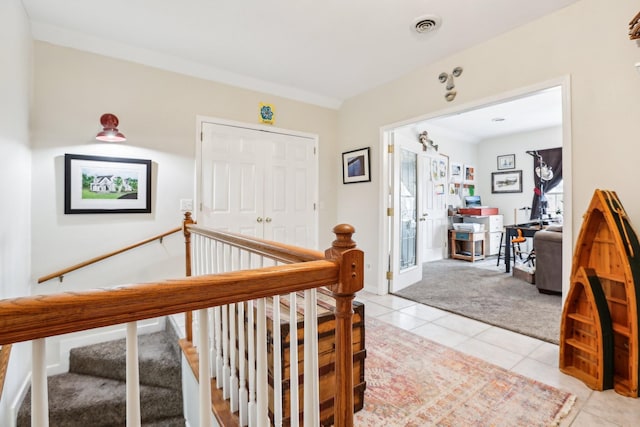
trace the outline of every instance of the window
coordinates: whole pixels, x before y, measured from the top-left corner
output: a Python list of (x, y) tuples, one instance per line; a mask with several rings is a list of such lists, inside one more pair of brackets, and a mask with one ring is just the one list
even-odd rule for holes
[(563, 181), (561, 181), (548, 192), (544, 193), (547, 200), (547, 213), (552, 216), (559, 215), (564, 211), (563, 206)]

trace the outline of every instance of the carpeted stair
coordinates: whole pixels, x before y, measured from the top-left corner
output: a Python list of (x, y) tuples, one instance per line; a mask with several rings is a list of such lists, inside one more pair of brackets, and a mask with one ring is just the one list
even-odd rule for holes
[[(92, 345), (71, 350), (69, 373), (48, 377), (49, 409), (50, 427), (122, 426), (126, 425), (125, 339)], [(148, 427), (165, 427), (184, 426), (180, 357), (177, 337), (168, 331), (139, 335), (138, 341), (141, 411), (142, 425)], [(31, 426), (31, 398), (29, 390), (19, 411), (17, 427)]]

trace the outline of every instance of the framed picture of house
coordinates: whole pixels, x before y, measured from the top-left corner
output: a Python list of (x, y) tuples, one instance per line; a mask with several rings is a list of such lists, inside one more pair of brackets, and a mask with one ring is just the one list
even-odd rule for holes
[(496, 172), (492, 172), (491, 176), (492, 188), (491, 193), (520, 193), (523, 191), (522, 178), (522, 170), (515, 170), (517, 171)]
[(360, 149), (342, 153), (343, 171), (343, 183), (346, 184), (361, 182), (367, 182), (371, 181), (370, 168), (370, 147)]
[(65, 154), (64, 184), (65, 188), (64, 214), (117, 213), (151, 213), (151, 160), (132, 159), (70, 154)]

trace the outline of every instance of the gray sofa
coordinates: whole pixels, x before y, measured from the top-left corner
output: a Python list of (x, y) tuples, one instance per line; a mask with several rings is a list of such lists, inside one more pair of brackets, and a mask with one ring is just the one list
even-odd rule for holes
[(543, 230), (536, 232), (534, 236), (535, 262), (535, 283), (540, 293), (558, 294), (562, 294), (562, 226), (552, 225)]

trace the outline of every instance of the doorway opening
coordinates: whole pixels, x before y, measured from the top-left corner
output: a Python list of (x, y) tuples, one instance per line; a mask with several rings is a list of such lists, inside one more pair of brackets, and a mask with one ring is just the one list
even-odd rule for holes
[[(518, 204), (509, 204), (504, 194), (494, 194), (491, 187), (492, 173), (498, 171), (500, 167), (496, 162), (496, 155), (508, 155), (502, 159), (509, 163), (511, 154), (520, 152), (521, 148), (505, 145), (498, 149), (495, 140), (500, 138), (500, 134), (486, 135), (479, 131), (475, 142), (468, 142), (466, 153), (461, 154), (460, 149), (448, 142), (459, 136), (461, 130), (475, 129), (478, 124), (473, 120), (487, 120), (487, 113), (492, 124), (514, 126), (516, 121), (509, 121), (508, 115), (513, 112), (514, 101), (525, 104), (528, 99), (534, 102), (535, 98), (555, 97), (555, 109), (559, 118), (557, 123), (545, 123), (543, 105), (531, 110), (526, 117), (528, 128), (523, 127), (512, 131), (512, 135), (523, 135), (527, 132), (534, 134), (536, 130), (554, 128), (557, 135), (556, 143), (541, 148), (562, 147), (563, 180), (562, 191), (562, 215), (569, 222), (563, 228), (562, 258), (563, 296), (568, 289), (571, 260), (571, 243), (572, 239), (571, 172), (570, 79), (565, 77), (457, 107), (387, 126), (381, 129), (382, 152), (390, 154), (381, 157), (382, 180), (380, 189), (385, 210), (390, 213), (382, 224), (384, 229), (381, 262), (388, 266), (387, 279), (379, 288), (381, 294), (396, 292), (409, 285), (416, 277), (418, 282), (422, 277), (422, 267), (420, 249), (428, 244), (445, 247), (442, 258), (447, 258), (448, 244), (447, 240), (448, 227), (436, 222), (437, 226), (429, 228), (420, 225), (424, 212), (417, 193), (422, 192), (423, 202), (428, 195), (417, 185), (425, 183), (424, 178), (439, 170), (440, 158), (446, 162), (446, 178), (439, 181), (429, 177), (426, 182), (438, 183), (430, 186), (431, 196), (436, 198), (443, 189), (448, 196), (452, 192), (460, 191), (460, 195), (482, 193), (483, 203), (488, 205), (499, 204), (506, 224), (517, 223), (529, 217), (518, 208), (531, 205), (533, 196), (533, 183), (523, 187)], [(416, 192), (416, 200), (411, 200), (413, 210), (400, 205), (405, 202), (401, 193), (407, 189), (401, 187), (401, 159), (412, 150), (416, 153), (415, 166), (410, 162), (415, 171), (417, 184), (408, 190)], [(415, 233), (416, 262), (410, 265), (401, 256), (403, 231), (406, 239), (407, 224), (411, 225)], [(517, 170), (524, 170), (524, 176), (532, 182), (533, 166), (530, 156), (524, 154), (530, 148), (526, 143), (520, 154), (515, 157)], [(463, 175), (459, 186), (451, 185), (451, 171), (461, 166)], [(425, 153), (418, 138), (425, 130), (433, 140)], [(445, 198), (446, 202), (437, 204), (438, 213), (446, 216), (452, 198)], [(480, 149), (482, 139), (494, 141), (492, 150)], [(429, 167), (420, 166), (421, 157), (429, 158)], [(464, 176), (467, 166), (471, 167), (472, 178)], [(460, 163), (455, 157), (463, 157), (467, 156)], [(501, 110), (506, 117), (497, 116)], [(437, 151), (433, 149), (433, 144), (439, 147)]]

